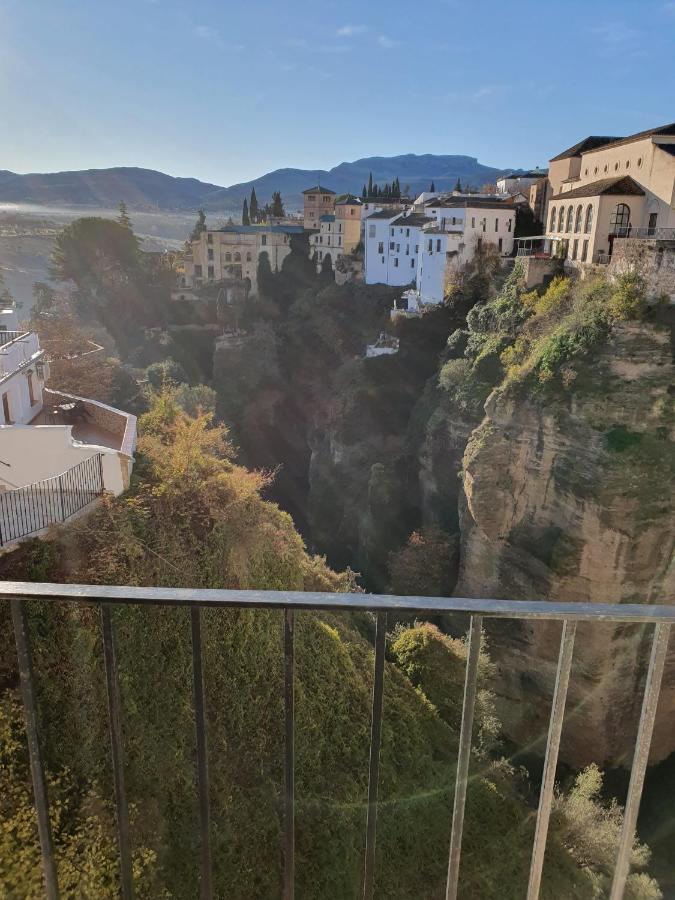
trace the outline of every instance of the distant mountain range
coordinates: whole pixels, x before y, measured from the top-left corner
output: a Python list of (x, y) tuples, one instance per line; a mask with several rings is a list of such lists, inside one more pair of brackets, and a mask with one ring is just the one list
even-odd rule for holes
[(437, 190), (451, 190), (459, 177), (463, 186), (479, 187), (509, 169), (498, 169), (480, 164), (476, 158), (460, 155), (405, 154), (391, 157), (373, 157), (342, 163), (329, 170), (279, 169), (247, 182), (224, 187), (189, 178), (177, 178), (154, 170), (124, 167), (53, 173), (18, 174), (0, 169), (0, 202), (111, 208), (123, 200), (131, 209), (189, 211), (202, 207), (208, 212), (237, 213), (254, 185), (259, 202), (264, 203), (271, 199), (273, 190), (280, 190), (287, 209), (299, 209), (302, 205), (302, 191), (319, 183), (340, 193), (349, 191), (360, 194), (372, 171), (374, 181), (382, 184), (398, 177), (402, 188), (409, 186), (412, 195), (428, 189), (432, 180)]

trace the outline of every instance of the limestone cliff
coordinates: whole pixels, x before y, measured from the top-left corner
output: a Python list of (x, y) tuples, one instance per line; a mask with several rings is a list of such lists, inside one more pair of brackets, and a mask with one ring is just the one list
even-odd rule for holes
[[(487, 398), (485, 419), (470, 437), (463, 459), (463, 496), (460, 502), (462, 549), (457, 595), (606, 602), (675, 603), (675, 378), (670, 330), (652, 323), (616, 324), (608, 341), (574, 371), (574, 381), (566, 391), (536, 392), (521, 386), (497, 389)], [(580, 766), (590, 761), (630, 762), (652, 628), (583, 626), (579, 628), (561, 755), (566, 761)], [(522, 746), (540, 745), (546, 733), (549, 702), (554, 682), (560, 626), (504, 623), (494, 627), (493, 650), (499, 661), (500, 712), (510, 737)], [(653, 744), (654, 761), (675, 750), (675, 645), (673, 641)]]

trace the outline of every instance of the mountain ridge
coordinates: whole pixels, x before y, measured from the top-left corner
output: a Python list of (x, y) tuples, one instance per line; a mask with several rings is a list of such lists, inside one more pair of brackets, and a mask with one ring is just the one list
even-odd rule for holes
[(288, 210), (301, 208), (303, 190), (319, 182), (339, 193), (351, 191), (359, 194), (371, 171), (375, 182), (382, 183), (399, 177), (402, 187), (409, 185), (412, 194), (428, 189), (432, 180), (438, 189), (451, 189), (459, 177), (463, 184), (478, 187), (511, 168), (500, 169), (483, 165), (474, 157), (462, 155), (409, 154), (366, 157), (350, 162), (344, 161), (330, 169), (279, 168), (248, 181), (222, 186), (189, 177), (170, 176), (157, 170), (140, 167), (117, 167), (56, 172), (20, 174), (0, 169), (0, 202), (52, 205), (61, 204), (88, 207), (111, 207), (123, 200), (130, 209), (147, 209), (191, 211), (201, 207), (210, 212), (236, 212), (255, 186), (260, 203), (268, 202), (274, 190), (280, 190)]

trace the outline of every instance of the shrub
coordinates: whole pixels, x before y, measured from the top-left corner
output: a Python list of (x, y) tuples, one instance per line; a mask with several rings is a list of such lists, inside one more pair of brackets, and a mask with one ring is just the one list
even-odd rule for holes
[(620, 320), (634, 320), (643, 318), (646, 310), (646, 285), (644, 279), (636, 272), (629, 272), (618, 277), (615, 288), (608, 300), (608, 310), (613, 317)]

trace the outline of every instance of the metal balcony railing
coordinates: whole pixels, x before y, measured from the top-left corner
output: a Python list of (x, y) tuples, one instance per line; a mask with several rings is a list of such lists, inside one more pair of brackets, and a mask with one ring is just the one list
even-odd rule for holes
[(675, 241), (675, 227), (637, 227), (629, 226), (615, 229), (614, 233), (614, 237), (619, 238), (631, 238), (645, 240), (650, 240)]
[(15, 489), (0, 492), (0, 547), (26, 536), (40, 531), (51, 525), (65, 521), (101, 495), (104, 489), (102, 455), (98, 453), (82, 461), (59, 475)]
[(10, 343), (23, 337), (26, 337), (29, 332), (23, 331), (18, 331), (0, 330), (0, 348)]
[(118, 679), (114, 609), (117, 604), (190, 606), (193, 696), (196, 731), (197, 775), (200, 826), (201, 898), (213, 898), (209, 789), (201, 641), (201, 607), (275, 609), (284, 610), (284, 846), (283, 900), (294, 897), (295, 843), (295, 742), (294, 645), (295, 612), (299, 610), (370, 611), (376, 615), (375, 645), (365, 851), (361, 897), (371, 900), (374, 888), (375, 856), (387, 613), (461, 613), (470, 615), (468, 645), (445, 900), (457, 898), (482, 626), (483, 618), (561, 621), (561, 636), (527, 892), (527, 900), (535, 900), (539, 895), (554, 789), (554, 785), (577, 623), (638, 623), (654, 625), (650, 657), (610, 898), (620, 900), (624, 894), (671, 627), (675, 619), (675, 606), (429, 598), (352, 594), (93, 586), (0, 582), (0, 594), (9, 600), (12, 613), (46, 893), (49, 900), (59, 896), (37, 711), (36, 696), (25, 601), (96, 603), (100, 609), (120, 866), (120, 891), (124, 900), (134, 896), (122, 731), (123, 712)]

